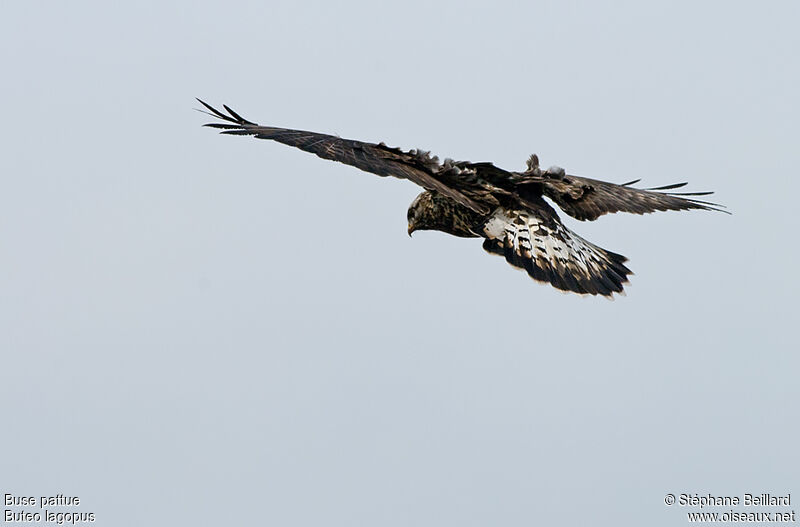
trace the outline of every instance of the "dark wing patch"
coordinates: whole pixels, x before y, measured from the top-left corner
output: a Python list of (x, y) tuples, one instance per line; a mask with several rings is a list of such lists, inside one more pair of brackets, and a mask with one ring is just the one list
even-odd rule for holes
[(508, 210), (499, 207), (482, 228), (485, 238), (483, 248), (491, 253), (504, 256), (511, 265), (524, 269), (537, 281), (549, 283), (560, 290), (593, 295), (612, 297), (614, 293), (622, 293), (631, 272), (624, 264), (627, 260), (624, 256), (605, 250), (585, 240), (562, 225), (555, 214), (546, 214), (547, 211), (521, 210)]
[(637, 189), (630, 186), (639, 180), (620, 185), (572, 175), (551, 175), (545, 172), (540, 179), (530, 180), (541, 183), (543, 194), (554, 201), (565, 212), (578, 220), (594, 220), (607, 213), (624, 212), (643, 214), (657, 211), (698, 209), (725, 212), (720, 205), (695, 199), (694, 197), (713, 194), (709, 192), (677, 193), (668, 191), (685, 186), (686, 182), (649, 189)]
[(197, 99), (210, 112), (204, 112), (226, 122), (224, 123), (211, 123), (204, 126), (221, 129), (223, 134), (236, 135), (250, 135), (260, 139), (273, 140), (315, 154), (321, 158), (340, 162), (383, 177), (389, 176), (410, 180), (426, 189), (440, 193), (469, 208), (482, 214), (489, 214), (490, 208), (467, 196), (446, 181), (453, 175), (454, 167), (441, 165), (436, 157), (431, 157), (428, 152), (413, 150), (407, 152), (381, 144), (367, 143), (319, 133), (274, 127), (260, 126), (243, 118), (227, 106), (223, 105), (228, 115)]

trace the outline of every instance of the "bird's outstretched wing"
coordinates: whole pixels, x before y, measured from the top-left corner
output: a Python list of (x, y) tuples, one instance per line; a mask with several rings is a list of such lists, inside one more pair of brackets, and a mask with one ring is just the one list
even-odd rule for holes
[(483, 227), (484, 239), (483, 248), (488, 252), (504, 256), (511, 265), (525, 270), (535, 280), (549, 283), (558, 289), (577, 293), (612, 297), (614, 293), (622, 293), (631, 271), (623, 264), (628, 260), (624, 256), (605, 250), (585, 240), (564, 226), (551, 208), (509, 210), (501, 207), (497, 209)]
[(647, 189), (639, 189), (631, 187), (637, 180), (620, 185), (572, 175), (556, 174), (546, 172), (537, 181), (541, 183), (543, 194), (554, 201), (565, 212), (578, 220), (594, 220), (607, 213), (624, 212), (643, 214), (657, 211), (699, 209), (725, 212), (720, 205), (695, 199), (695, 197), (712, 194), (712, 192), (675, 193), (670, 191), (683, 187), (687, 183), (682, 183)]
[(315, 154), (321, 158), (340, 162), (380, 176), (391, 176), (409, 180), (429, 190), (436, 191), (473, 210), (482, 214), (489, 214), (490, 207), (467, 196), (452, 184), (454, 179), (462, 171), (458, 166), (439, 163), (438, 157), (431, 157), (428, 152), (418, 150), (404, 151), (381, 144), (367, 143), (319, 133), (259, 125), (243, 118), (227, 106), (223, 105), (227, 115), (199, 99), (197, 100), (208, 110), (208, 114), (226, 122), (205, 124), (205, 126), (221, 129), (223, 134), (238, 135), (250, 135), (260, 139), (273, 140)]

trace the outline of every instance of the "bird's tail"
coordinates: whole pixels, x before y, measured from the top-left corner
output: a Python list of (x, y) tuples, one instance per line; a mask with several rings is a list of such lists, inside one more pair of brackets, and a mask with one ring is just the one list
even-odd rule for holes
[(491, 253), (504, 256), (511, 265), (526, 270), (531, 277), (538, 281), (549, 283), (560, 290), (584, 294), (612, 297), (613, 293), (623, 294), (624, 285), (632, 273), (624, 264), (628, 258), (601, 248), (587, 241), (561, 224), (556, 217), (552, 217), (529, 210), (508, 210), (500, 208), (492, 215), (483, 227), (485, 238), (483, 248)]

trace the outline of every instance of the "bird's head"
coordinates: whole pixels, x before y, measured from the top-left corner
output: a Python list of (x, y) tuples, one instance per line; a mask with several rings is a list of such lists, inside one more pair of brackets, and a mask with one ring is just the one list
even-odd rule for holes
[(434, 202), (434, 196), (430, 191), (425, 191), (418, 195), (410, 205), (407, 214), (409, 237), (415, 231), (436, 229), (438, 224), (437, 219), (436, 208)]

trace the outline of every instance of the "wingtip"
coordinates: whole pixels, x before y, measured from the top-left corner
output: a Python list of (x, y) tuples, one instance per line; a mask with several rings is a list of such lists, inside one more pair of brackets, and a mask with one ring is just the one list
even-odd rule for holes
[(223, 103), (223, 108), (235, 119), (240, 123), (238, 124), (243, 124), (256, 125), (256, 123), (251, 122), (245, 119), (231, 108)]
[(637, 183), (641, 181), (641, 178), (624, 183), (623, 183), (619, 186), (629, 186)]
[(214, 117), (231, 122), (236, 122), (236, 120), (230, 116), (226, 115), (204, 101), (198, 98), (195, 99), (205, 107), (208, 111), (198, 110), (208, 114)]
[(658, 191), (669, 190), (683, 187), (689, 184), (687, 182), (681, 182), (677, 183), (656, 187), (652, 187), (643, 190), (654, 191)]

